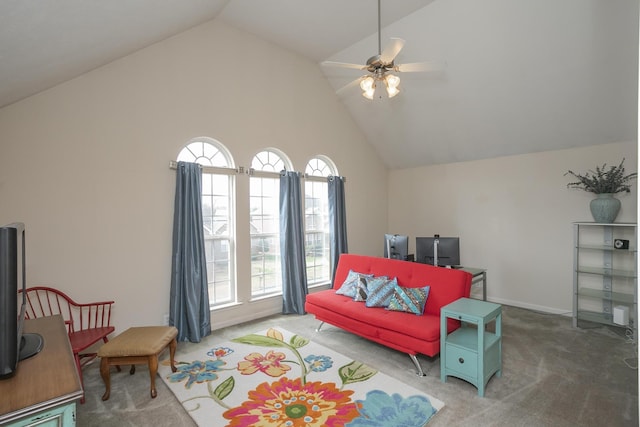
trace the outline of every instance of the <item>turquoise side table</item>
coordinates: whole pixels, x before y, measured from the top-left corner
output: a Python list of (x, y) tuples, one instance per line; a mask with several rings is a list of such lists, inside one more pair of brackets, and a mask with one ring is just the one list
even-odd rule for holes
[[(479, 396), (483, 397), (486, 385), (492, 375), (501, 376), (502, 367), (501, 346), (502, 342), (501, 323), (502, 318), (501, 305), (493, 303), (467, 298), (462, 298), (446, 306), (441, 309), (441, 353), (440, 357), (441, 369), (441, 382), (446, 382), (447, 376), (454, 376), (470, 383), (477, 387)], [(448, 318), (459, 320), (463, 323), (460, 328), (448, 335), (446, 326)], [(495, 333), (486, 331), (486, 325), (495, 320)]]

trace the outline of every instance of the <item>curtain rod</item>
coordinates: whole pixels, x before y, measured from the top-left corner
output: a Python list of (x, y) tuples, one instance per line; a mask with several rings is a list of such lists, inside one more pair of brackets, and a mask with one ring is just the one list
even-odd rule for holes
[[(202, 170), (209, 173), (214, 172), (218, 172), (227, 173), (231, 172), (240, 173), (244, 173), (244, 167), (237, 168), (219, 167), (211, 166), (199, 165)], [(176, 161), (169, 161), (169, 168), (177, 171), (178, 162)]]
[[(246, 173), (253, 176), (253, 169), (248, 169), (248, 170), (241, 166), (237, 168), (230, 168), (218, 167), (206, 166), (200, 165), (203, 171), (208, 172), (213, 172), (218, 171), (227, 173), (231, 171), (242, 174)], [(339, 178), (343, 180), (343, 182), (347, 182), (347, 178), (338, 176), (331, 175), (328, 177), (315, 176), (300, 172), (301, 178), (317, 181), (324, 181), (327, 177), (330, 181), (336, 178)], [(169, 168), (177, 171), (178, 162), (173, 160), (169, 162)]]

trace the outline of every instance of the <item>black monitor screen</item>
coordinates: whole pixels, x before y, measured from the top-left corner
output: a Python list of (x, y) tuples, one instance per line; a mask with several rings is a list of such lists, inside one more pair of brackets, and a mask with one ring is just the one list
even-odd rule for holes
[(406, 260), (408, 255), (408, 236), (404, 235), (392, 234), (385, 234), (384, 243), (384, 258), (391, 258), (395, 259)]
[(456, 266), (460, 265), (459, 243), (459, 237), (416, 237), (416, 261), (422, 263), (436, 265), (434, 253), (434, 244), (437, 239), (438, 243), (437, 253), (438, 257), (437, 266)]

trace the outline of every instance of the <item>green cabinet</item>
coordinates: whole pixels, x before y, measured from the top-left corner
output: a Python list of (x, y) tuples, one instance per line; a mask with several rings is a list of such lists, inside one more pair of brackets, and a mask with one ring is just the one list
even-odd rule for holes
[[(441, 309), (441, 381), (446, 382), (448, 376), (453, 376), (464, 380), (477, 387), (479, 396), (484, 396), (485, 388), (489, 380), (495, 373), (497, 377), (501, 376), (502, 359), (501, 355), (502, 345), (501, 321), (502, 317), (501, 308), (499, 304), (465, 298), (461, 298)], [(461, 327), (447, 335), (447, 322), (449, 318), (461, 321)], [(486, 326), (495, 321), (495, 331), (491, 332), (487, 330)]]
[(0, 426), (19, 427), (71, 427), (76, 425), (76, 403), (84, 394), (75, 363), (64, 320), (60, 314), (55, 316), (27, 319), (24, 324), (24, 331), (28, 333), (37, 333), (43, 336), (44, 344), (39, 354), (21, 361), (14, 376), (0, 381)]
[(30, 415), (27, 417), (14, 422), (8, 425), (8, 427), (27, 427), (31, 426), (44, 427), (73, 427), (76, 425), (75, 418), (76, 420), (75, 413), (76, 405), (74, 401), (65, 405), (46, 410), (39, 413)]
[(577, 222), (573, 224), (574, 231), (573, 294), (573, 325), (578, 328), (587, 322), (593, 322), (613, 326), (626, 327), (633, 333), (633, 339), (637, 341), (637, 223), (619, 223), (605, 224), (589, 222)]

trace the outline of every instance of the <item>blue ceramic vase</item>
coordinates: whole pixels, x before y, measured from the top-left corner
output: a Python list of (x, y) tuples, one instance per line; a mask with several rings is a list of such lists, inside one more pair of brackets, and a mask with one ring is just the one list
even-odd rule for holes
[(613, 223), (619, 212), (622, 203), (610, 193), (603, 193), (601, 194), (597, 194), (595, 199), (590, 202), (590, 209), (594, 220), (598, 223)]

